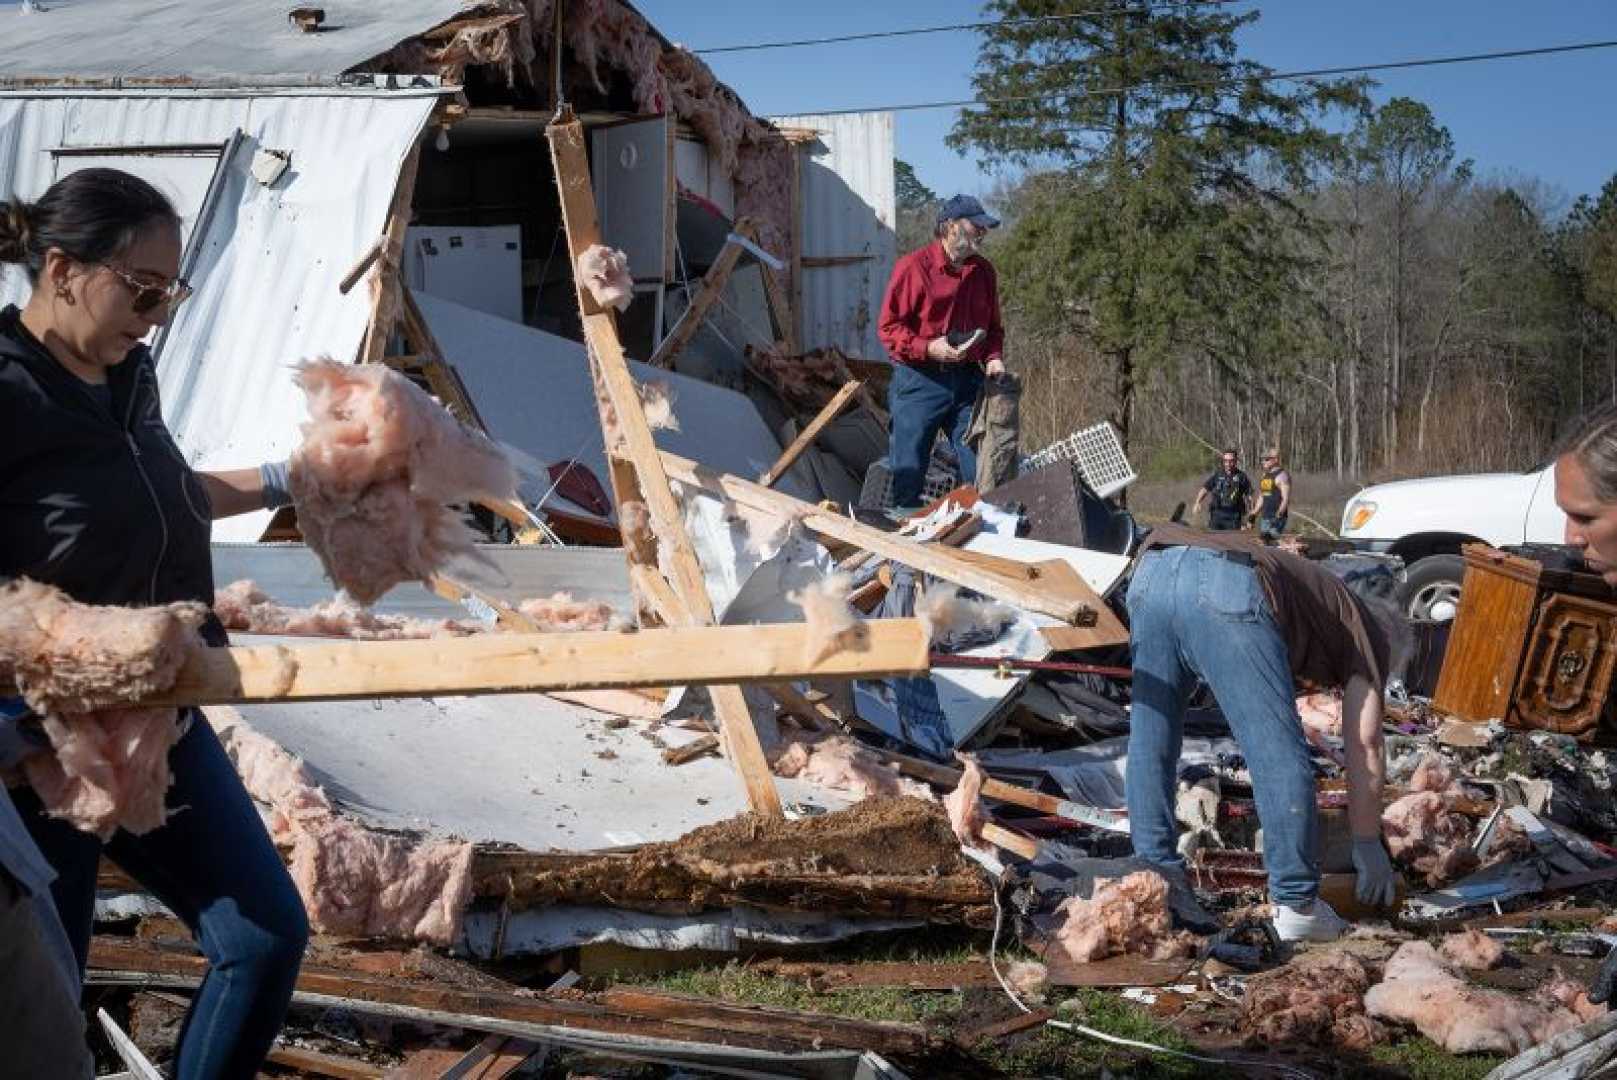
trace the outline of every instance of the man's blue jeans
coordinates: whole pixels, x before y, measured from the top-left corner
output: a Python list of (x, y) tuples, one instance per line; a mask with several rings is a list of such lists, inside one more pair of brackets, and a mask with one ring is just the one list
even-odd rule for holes
[[(175, 1074), (179, 1080), (254, 1077), (285, 1016), (308, 937), (308, 925), (302, 902), (248, 795), (212, 729), (201, 715), (193, 712), (190, 728), (169, 754), (174, 781), (166, 801), (173, 814), (163, 826), (139, 838), (120, 830), (106, 845), (106, 854), (168, 907), (191, 929), (210, 965), (180, 1034)], [(101, 845), (96, 837), (44, 816), (31, 789), (17, 789), (14, 798), (38, 846), (58, 874), (51, 890), (82, 971), (87, 962)]]
[(929, 362), (916, 364), (895, 364), (889, 389), (891, 502), (896, 507), (907, 507), (919, 504), (934, 441), (941, 430), (948, 436), (960, 466), (961, 483), (973, 484), (976, 474), (976, 455), (966, 442), (973, 409), (985, 377), (982, 367), (974, 362), (944, 363)]
[(1320, 873), (1316, 855), (1316, 791), (1310, 757), (1295, 705), (1295, 691), (1287, 649), (1254, 569), (1208, 549), (1182, 547), (1150, 551), (1141, 560), (1128, 590), (1133, 669), (1133, 692), (1125, 786), (1131, 836), (1136, 853), (1148, 861), (1176, 869), (1184, 865), (1176, 850), (1175, 798), (1186, 697), (1198, 677), (1211, 688), (1247, 761), (1263, 833), (1263, 850), (1272, 902), (1305, 907), (1317, 896)]

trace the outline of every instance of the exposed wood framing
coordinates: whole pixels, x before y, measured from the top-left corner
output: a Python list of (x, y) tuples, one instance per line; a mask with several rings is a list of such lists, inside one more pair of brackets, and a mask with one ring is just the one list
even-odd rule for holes
[(759, 482), (766, 487), (773, 487), (817, 438), (824, 429), (836, 418), (863, 387), (863, 383), (856, 380), (846, 383), (799, 434), (761, 478)]
[(403, 287), (399, 279), (399, 268), (410, 218), (422, 144), (418, 140), (405, 157), (389, 212), (381, 243), (383, 248), (374, 262), (378, 279), (365, 338), (360, 355), (360, 362), (376, 362), (382, 358), (398, 314), (398, 296)]
[(819, 644), (806, 624), (733, 627), (702, 626), (647, 630), (636, 633), (596, 632), (491, 635), (449, 639), (349, 642), (200, 649), (184, 664), (172, 689), (144, 700), (150, 705), (203, 705), (618, 688), (699, 684), (777, 683), (785, 680), (913, 675), (928, 671), (927, 634), (919, 619), (891, 619), (868, 622), (859, 647), (811, 660)]
[(923, 545), (861, 524), (842, 515), (738, 477), (718, 474), (694, 461), (663, 451), (661, 455), (668, 477), (729, 499), (735, 503), (781, 517), (797, 519), (805, 528), (1027, 610), (1037, 612), (1071, 623), (1095, 623), (1105, 603), (1080, 581), (1086, 596), (1082, 599), (1053, 595), (1042, 587), (989, 571), (958, 557), (958, 553), (936, 545)]
[[(689, 297), (688, 305), (679, 320), (658, 346), (648, 362), (652, 367), (672, 368), (674, 362), (700, 328), (708, 313), (720, 300), (738, 260), (744, 248), (731, 239), (724, 246), (705, 275), (695, 293)], [(736, 224), (734, 232), (756, 242), (755, 231), (750, 221), (744, 219)]]
[[(575, 290), (598, 392), (603, 432), (611, 443), (614, 430), (623, 445), (608, 448), (613, 463), (613, 488), (620, 519), (629, 476), (637, 483), (661, 548), (666, 551), (668, 581), (678, 605), (663, 595), (663, 619), (675, 616), (684, 627), (709, 626), (717, 621), (697, 557), (671, 489), (623, 353), (613, 314), (602, 309), (575, 275)], [(601, 239), (582, 126), (564, 106), (547, 132), (572, 264)], [(778, 793), (746, 702), (738, 686), (719, 684), (709, 690), (722, 734), (754, 812), (776, 817), (783, 816)], [(668, 685), (691, 681), (678, 676), (655, 680), (648, 685)], [(649, 586), (651, 600), (660, 593), (641, 571), (642, 588)], [(609, 422), (607, 403), (616, 422)]]
[(803, 205), (804, 192), (803, 177), (804, 160), (809, 151), (804, 143), (794, 141), (792, 147), (791, 208), (791, 268), (790, 287), (791, 291), (792, 341), (800, 345), (805, 344), (803, 265), (803, 251), (805, 235)]
[(982, 839), (995, 846), (1029, 860), (1035, 859), (1038, 855), (1039, 847), (1037, 841), (1013, 832), (992, 822), (984, 822), (981, 827), (980, 834)]
[(797, 333), (793, 306), (787, 301), (786, 288), (781, 281), (784, 271), (765, 266), (762, 271), (768, 305), (777, 331), (777, 343), (787, 356), (797, 355)]

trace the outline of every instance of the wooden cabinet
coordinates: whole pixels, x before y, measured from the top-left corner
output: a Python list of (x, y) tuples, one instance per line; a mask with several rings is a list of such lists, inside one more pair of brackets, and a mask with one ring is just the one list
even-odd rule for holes
[(1477, 544), (1464, 548), (1465, 570), (1461, 600), (1433, 703), (1438, 710), (1474, 723), (1497, 719), (1511, 727), (1567, 734), (1588, 742), (1617, 745), (1617, 721), (1612, 715), (1610, 688), (1617, 661), (1617, 597), (1598, 575), (1547, 568), (1538, 562)]

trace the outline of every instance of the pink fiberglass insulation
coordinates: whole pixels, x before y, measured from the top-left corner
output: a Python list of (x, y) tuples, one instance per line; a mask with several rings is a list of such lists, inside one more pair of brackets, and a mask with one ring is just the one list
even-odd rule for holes
[(1447, 935), (1439, 947), (1439, 953), (1444, 960), (1455, 967), (1481, 971), (1494, 969), (1504, 962), (1506, 951), (1498, 941), (1479, 930), (1472, 929), (1459, 933)]
[[(794, 148), (778, 133), (753, 123), (749, 125), (739, 148), (735, 174), (736, 210), (738, 218), (750, 218), (755, 225), (759, 247), (789, 264), (791, 249), (792, 196)], [(765, 266), (761, 271), (785, 279), (785, 273)]]
[(1447, 763), (1440, 757), (1434, 754), (1427, 754), (1420, 762), (1411, 775), (1407, 786), (1410, 791), (1418, 791), (1443, 792), (1450, 788), (1452, 781), (1452, 772)]
[(863, 639), (864, 625), (858, 614), (847, 601), (852, 582), (849, 575), (838, 573), (811, 584), (787, 597), (802, 609), (808, 633), (804, 651), (804, 663), (813, 664), (841, 651), (857, 647)]
[(49, 814), (105, 841), (121, 828), (137, 836), (161, 827), (168, 815), (164, 801), (172, 780), (167, 755), (179, 736), (178, 712), (172, 708), (112, 709), (93, 713), (61, 716), (45, 715), (43, 725), (53, 750), (33, 755), (22, 762), (23, 772)]
[(907, 779), (861, 744), (846, 736), (834, 736), (816, 741), (806, 739), (789, 743), (775, 759), (773, 770), (779, 777), (800, 779), (848, 794), (854, 799), (912, 797), (933, 801), (933, 797), (926, 785)]
[(1085, 963), (1116, 955), (1140, 956), (1155, 959), (1171, 959), (1189, 955), (1195, 949), (1195, 939), (1187, 933), (1174, 931), (1167, 903), (1168, 885), (1160, 875), (1150, 871), (1140, 871), (1098, 883), (1091, 898), (1068, 897), (1056, 910), (1061, 919), (1052, 941), (1074, 962)]
[(1317, 736), (1342, 736), (1342, 699), (1332, 693), (1315, 693), (1299, 696), (1296, 701), (1300, 719), (1309, 741), (1317, 744)]
[(243, 579), (216, 590), (214, 610), (227, 629), (248, 633), (332, 637), (367, 640), (425, 639), (468, 635), (480, 632), (474, 624), (452, 620), (433, 620), (377, 614), (342, 595), (308, 608), (287, 607), (277, 603), (250, 580)]
[(495, 443), (459, 423), (442, 406), (400, 374), (380, 365), (347, 365), (325, 359), (300, 365), (296, 379), (307, 396), (312, 420), (303, 426), (304, 442), (292, 455), (291, 484), (303, 537), (320, 558), (329, 578), (361, 603), (370, 604), (401, 581), (426, 580), (456, 557), (477, 557), (474, 533), (448, 504), (480, 499), (507, 500), (515, 497), (516, 474)]
[(128, 704), (171, 687), (181, 667), (202, 644), (196, 632), (208, 613), (202, 604), (182, 603), (146, 608), (78, 604), (53, 587), (24, 579), (0, 588), (0, 668), (8, 669), (31, 708), (42, 715), (89, 713), (98, 708)]
[(414, 939), (446, 946), (458, 939), (463, 912), (471, 897), (472, 844), (458, 841), (419, 841), (378, 833), (337, 814), (325, 793), (312, 780), (300, 759), (240, 721), (221, 726), (220, 737), (250, 795), (269, 808), (271, 834), (279, 845), (291, 847), (291, 873), (313, 924), (323, 932), (366, 937)]
[(1038, 1004), (1043, 1002), (1048, 984), (1048, 970), (1046, 966), (1034, 961), (1017, 961), (1010, 964), (1005, 973), (1005, 978), (1014, 993), (1024, 1001)]
[(624, 502), (620, 508), (619, 527), (630, 562), (654, 567), (658, 566), (658, 543), (654, 533), (648, 508), (643, 501), (632, 500)]
[(680, 431), (680, 425), (673, 407), (673, 391), (667, 380), (652, 380), (644, 382), (637, 382), (636, 387), (648, 425), (653, 430)]
[(1550, 1005), (1558, 1005), (1572, 1012), (1581, 1024), (1606, 1015), (1608, 1010), (1604, 1003), (1594, 1003), (1589, 999), (1586, 987), (1566, 977), (1557, 969), (1551, 979), (1536, 989), (1532, 995), (1535, 1000)]
[(1550, 995), (1519, 996), (1503, 991), (1472, 986), (1426, 941), (1411, 941), (1401, 945), (1386, 964), (1384, 979), (1365, 994), (1365, 1006), (1370, 1015), (1410, 1026), (1451, 1053), (1485, 1052), (1515, 1055), (1580, 1024), (1583, 1019), (1568, 1005)]
[(520, 613), (537, 623), (540, 629), (547, 632), (566, 632), (619, 630), (627, 628), (625, 622), (616, 615), (611, 606), (602, 602), (576, 600), (567, 592), (558, 592), (547, 598), (524, 599), (517, 606)]
[(632, 303), (633, 281), (629, 272), (627, 255), (621, 251), (595, 243), (578, 256), (577, 270), (580, 282), (602, 308), (614, 308), (620, 312), (625, 311)]
[(1373, 981), (1361, 960), (1345, 950), (1333, 949), (1302, 955), (1278, 969), (1250, 978), (1245, 986), (1240, 1027), (1248, 1043), (1279, 1048), (1307, 1045), (1329, 1046), (1359, 1052), (1386, 1039), (1383, 1027), (1365, 1013), (1363, 997)]
[(975, 758), (957, 752), (956, 756), (963, 766), (962, 776), (957, 785), (942, 801), (955, 835), (964, 846), (983, 847), (981, 833), (987, 814), (980, 795), (984, 777), (982, 771)]
[(1383, 833), (1392, 859), (1424, 876), (1430, 888), (1440, 887), (1475, 869), (1478, 864), (1475, 854), (1471, 849), (1472, 825), (1467, 817), (1449, 808), (1447, 795), (1435, 791), (1422, 790), (1403, 796), (1387, 806), (1382, 815)]
[(956, 585), (944, 584), (928, 589), (916, 606), (916, 614), (926, 625), (930, 640), (936, 642), (951, 637), (983, 631), (999, 632), (1016, 619), (1016, 613), (1004, 604), (994, 601), (962, 597)]

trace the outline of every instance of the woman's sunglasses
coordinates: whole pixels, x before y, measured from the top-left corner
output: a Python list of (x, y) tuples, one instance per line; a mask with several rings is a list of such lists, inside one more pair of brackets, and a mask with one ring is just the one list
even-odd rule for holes
[(144, 315), (164, 305), (172, 312), (193, 294), (192, 287), (184, 279), (176, 278), (161, 286), (150, 284), (117, 267), (107, 264), (101, 264), (124, 281), (132, 293), (132, 309), (135, 314)]

